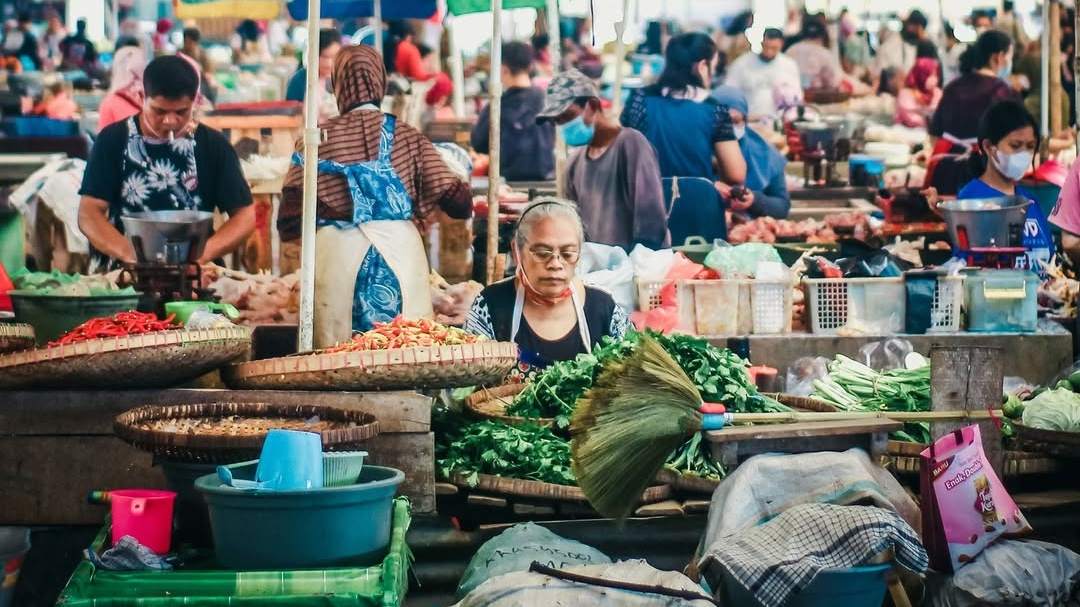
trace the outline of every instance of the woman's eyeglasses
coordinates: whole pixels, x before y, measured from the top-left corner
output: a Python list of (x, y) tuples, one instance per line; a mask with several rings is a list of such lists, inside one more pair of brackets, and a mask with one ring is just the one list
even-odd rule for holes
[(580, 251), (576, 248), (565, 248), (557, 250), (547, 247), (533, 247), (527, 249), (530, 255), (537, 261), (541, 263), (547, 263), (557, 256), (565, 263), (571, 265), (578, 262), (580, 255)]

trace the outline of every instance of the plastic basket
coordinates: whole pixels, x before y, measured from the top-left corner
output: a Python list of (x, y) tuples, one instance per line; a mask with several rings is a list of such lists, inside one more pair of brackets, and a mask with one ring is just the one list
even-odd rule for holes
[(970, 273), (966, 278), (966, 301), (968, 313), (968, 330), (975, 332), (1032, 332), (1036, 330), (1038, 321), (1037, 290), (1039, 279), (1033, 272), (1021, 270), (995, 269), (984, 269)]
[[(56, 604), (66, 607), (167, 607), (185, 605), (221, 606), (258, 605), (288, 605), (292, 607), (339, 605), (371, 607), (395, 607), (401, 605), (406, 594), (411, 556), (404, 537), (411, 520), (409, 502), (405, 497), (394, 500), (390, 550), (380, 564), (370, 567), (349, 567), (286, 571), (242, 572), (218, 569), (191, 569), (162, 572), (114, 572), (95, 569), (89, 561), (83, 560), (78, 566)], [(99, 553), (108, 547), (109, 526), (107, 524), (90, 547)]]
[(812, 333), (829, 335), (843, 333), (878, 335), (896, 334), (903, 331), (905, 321), (906, 293), (903, 277), (889, 278), (848, 278), (802, 279), (807, 291)]
[(963, 276), (943, 276), (938, 278), (931, 308), (930, 327), (926, 330), (930, 333), (955, 332), (960, 331), (962, 327), (962, 310), (965, 294)]
[[(791, 322), (792, 294), (790, 284), (783, 281), (760, 281), (749, 279), (720, 279), (716, 280), (675, 280), (676, 300), (679, 311), (678, 331), (708, 337), (790, 332)], [(661, 306), (661, 293), (668, 281), (642, 281), (637, 282), (639, 310), (648, 311)]]

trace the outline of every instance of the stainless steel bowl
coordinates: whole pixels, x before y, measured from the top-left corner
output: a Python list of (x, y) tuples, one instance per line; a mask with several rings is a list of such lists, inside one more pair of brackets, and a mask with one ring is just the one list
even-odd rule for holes
[(136, 213), (121, 217), (125, 233), (135, 248), (138, 261), (174, 264), (195, 261), (202, 253), (212, 228), (213, 214), (209, 212), (199, 211), (175, 210), (177, 211), (155, 211)]
[(953, 200), (942, 202), (939, 207), (945, 219), (951, 240), (955, 246), (965, 250), (988, 247), (1015, 247), (1022, 246), (1022, 239), (1027, 210), (1031, 202), (1025, 198), (1014, 196), (997, 198)]

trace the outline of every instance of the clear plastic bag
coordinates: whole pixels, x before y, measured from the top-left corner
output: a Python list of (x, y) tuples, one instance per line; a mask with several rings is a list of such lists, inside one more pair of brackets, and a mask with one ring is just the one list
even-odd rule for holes
[(773, 246), (763, 243), (745, 243), (734, 246), (717, 246), (708, 254), (705, 260), (705, 266), (717, 271), (724, 278), (753, 278), (759, 262), (782, 262), (779, 254)]
[(965, 566), (953, 576), (933, 575), (927, 581), (927, 605), (934, 607), (980, 607), (984, 605), (1007, 607), (1051, 606), (1056, 607), (1080, 607), (1080, 555), (1062, 546), (1043, 542), (1026, 540), (1002, 540), (986, 548), (975, 561)]
[(825, 377), (828, 373), (827, 365), (828, 359), (821, 357), (802, 357), (793, 362), (786, 371), (785, 384), (785, 392), (792, 395), (806, 397), (811, 395), (813, 391), (813, 381)]
[(868, 343), (861, 347), (857, 359), (873, 369), (881, 371), (906, 368), (906, 359), (914, 350), (913, 345), (907, 340), (895, 338), (878, 341)]

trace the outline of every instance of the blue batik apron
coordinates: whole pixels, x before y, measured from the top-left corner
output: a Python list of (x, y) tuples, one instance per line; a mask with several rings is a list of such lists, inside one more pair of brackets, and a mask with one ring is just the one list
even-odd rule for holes
[[(319, 173), (338, 174), (346, 177), (353, 205), (352, 220), (319, 220), (316, 238), (316, 287), (315, 346), (323, 347), (348, 339), (352, 332), (369, 330), (377, 322), (387, 322), (402, 314), (411, 317), (431, 315), (431, 305), (427, 285), (427, 262), (420, 236), (412, 220), (413, 208), (412, 200), (391, 164), (395, 122), (394, 116), (385, 114), (377, 158), (367, 162), (344, 164), (329, 160), (318, 160)], [(303, 164), (301, 154), (294, 154), (293, 163)]]

